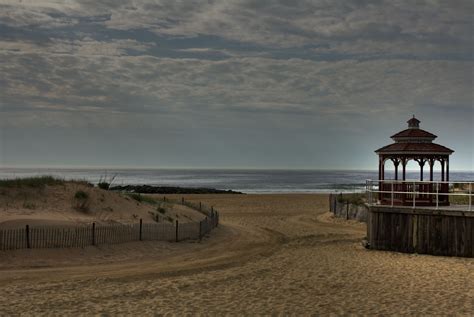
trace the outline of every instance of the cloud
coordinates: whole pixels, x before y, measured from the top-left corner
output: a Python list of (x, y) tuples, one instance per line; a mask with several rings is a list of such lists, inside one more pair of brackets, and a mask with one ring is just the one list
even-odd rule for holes
[[(125, 56), (121, 54), (95, 54), (96, 50), (91, 48), (92, 53), (78, 49), (78, 54), (20, 53), (13, 51), (2, 52), (2, 59), (9, 62), (0, 66), (4, 88), (1, 93), (4, 111), (73, 111), (111, 113), (168, 113), (230, 111), (267, 113), (278, 112), (311, 115), (349, 115), (357, 113), (396, 113), (406, 111), (420, 104), (433, 104), (448, 109), (452, 104), (469, 105), (472, 97), (470, 91), (472, 83), (469, 62), (445, 61), (419, 61), (391, 60), (322, 62), (298, 59), (279, 60), (257, 57), (232, 57), (218, 61), (194, 59), (177, 59), (146, 56)], [(22, 77), (24, 73), (30, 74), (28, 78)]]
[(73, 2), (56, 1), (28, 0), (4, 0), (0, 2), (0, 23), (6, 25), (16, 27), (56, 28), (59, 27), (70, 26), (78, 23), (78, 19), (72, 16), (74, 13), (78, 13), (77, 8), (75, 10)]
[[(401, 1), (230, 1), (148, 1), (89, 1), (5, 0), (0, 2), (0, 24), (9, 28), (5, 34), (0, 33), (0, 85), (0, 106), (3, 115), (25, 116), (52, 113), (57, 117), (64, 113), (64, 123), (78, 113), (95, 115), (107, 120), (106, 115), (171, 115), (179, 113), (190, 118), (197, 113), (212, 115), (216, 113), (279, 114), (346, 117), (360, 113), (372, 116), (387, 113), (398, 114), (432, 105), (438, 109), (449, 109), (453, 104), (464, 109), (472, 105), (472, 33), (470, 27), (469, 2), (418, 1), (413, 3)], [(41, 119), (14, 122), (37, 122)]]
[(364, 43), (367, 49), (389, 54), (393, 52), (393, 41), (399, 42), (399, 47), (409, 46), (403, 53), (415, 53), (422, 50), (424, 55), (437, 54), (447, 46), (456, 46), (457, 50), (467, 54), (471, 52), (472, 33), (469, 27), (471, 19), (468, 2), (458, 2), (454, 4), (435, 1), (420, 1), (415, 4), (408, 4), (404, 1), (300, 1), (296, 2), (280, 1), (188, 1), (145, 1), (133, 6), (105, 9), (111, 15), (109, 20), (103, 23), (109, 28), (122, 30), (135, 29), (148, 29), (160, 35), (194, 37), (201, 35), (211, 35), (229, 40), (276, 48), (302, 47), (307, 46), (325, 47), (330, 46), (336, 51), (340, 43), (344, 43), (344, 53), (360, 53), (360, 40)]
[(140, 52), (144, 52), (154, 45), (155, 47), (155, 43), (145, 43), (130, 39), (122, 40), (98, 41), (84, 36), (82, 39), (67, 40), (61, 39), (51, 39), (48, 43), (41, 44), (30, 42), (4, 41), (0, 41), (0, 52), (10, 51), (25, 54), (65, 54), (79, 56), (92, 56), (96, 55), (109, 56), (120, 56), (129, 55), (129, 51)]
[(3, 1), (0, 19), (4, 25), (19, 26), (59, 27), (79, 23), (81, 19), (102, 16), (108, 17), (95, 23), (116, 30), (127, 30), (140, 29), (149, 30), (159, 35), (185, 37), (196, 37), (202, 35), (214, 36), (229, 40), (273, 47), (282, 47), (325, 46), (340, 42), (364, 41), (372, 48), (379, 50), (393, 41), (402, 41), (412, 46), (419, 44), (432, 52), (448, 44), (455, 45), (465, 52), (469, 52), (472, 39), (471, 20), (472, 3), (468, 1), (447, 2), (443, 1), (419, 1), (411, 3), (404, 1), (358, 1), (328, 0), (288, 2), (283, 0), (279, 1), (222, 0), (218, 1), (200, 0), (191, 2), (186, 0), (102, 1), (64, 1), (25, 0), (21, 2), (11, 0)]

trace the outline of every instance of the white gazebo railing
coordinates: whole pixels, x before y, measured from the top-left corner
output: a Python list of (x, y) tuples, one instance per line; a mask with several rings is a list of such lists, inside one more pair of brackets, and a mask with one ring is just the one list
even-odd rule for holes
[(474, 182), (470, 181), (413, 181), (407, 180), (403, 181), (399, 180), (366, 180), (366, 188), (368, 203), (370, 205), (401, 206), (416, 208), (417, 207), (431, 207), (437, 209), (441, 207), (456, 210), (473, 211), (474, 193)]

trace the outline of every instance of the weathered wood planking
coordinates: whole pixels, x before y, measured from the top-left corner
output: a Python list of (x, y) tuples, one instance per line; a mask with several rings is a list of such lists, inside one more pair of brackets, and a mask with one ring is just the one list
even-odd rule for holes
[(391, 207), (371, 206), (369, 212), (367, 231), (370, 248), (380, 250), (386, 250), (402, 252), (450, 256), (474, 257), (474, 213), (466, 212), (460, 212), (419, 209), (412, 209)]

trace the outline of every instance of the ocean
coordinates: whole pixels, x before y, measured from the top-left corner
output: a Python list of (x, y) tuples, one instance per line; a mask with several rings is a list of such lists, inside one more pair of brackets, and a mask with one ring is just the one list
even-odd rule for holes
[[(0, 179), (24, 177), (42, 175), (50, 175), (66, 179), (78, 179), (96, 183), (103, 177), (109, 179), (115, 175), (114, 185), (143, 184), (162, 186), (201, 187), (240, 191), (246, 193), (319, 193), (364, 191), (366, 179), (378, 179), (378, 171), (307, 170), (265, 170), (253, 169), (249, 170), (211, 169), (112, 169), (108, 170), (102, 169), (61, 169), (43, 168), (39, 169), (27, 168), (0, 168)], [(450, 181), (474, 181), (474, 172), (470, 171), (466, 172), (452, 171), (450, 175)], [(418, 179), (419, 172), (407, 172), (407, 179)], [(389, 173), (386, 178), (390, 177)]]

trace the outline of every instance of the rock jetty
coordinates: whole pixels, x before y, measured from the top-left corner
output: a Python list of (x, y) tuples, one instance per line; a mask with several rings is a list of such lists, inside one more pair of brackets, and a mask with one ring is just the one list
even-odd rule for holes
[(211, 188), (197, 188), (175, 187), (162, 186), (140, 185), (124, 185), (120, 186), (114, 186), (110, 188), (110, 190), (117, 191), (121, 191), (138, 193), (149, 194), (242, 194), (244, 193), (230, 190), (222, 190)]

